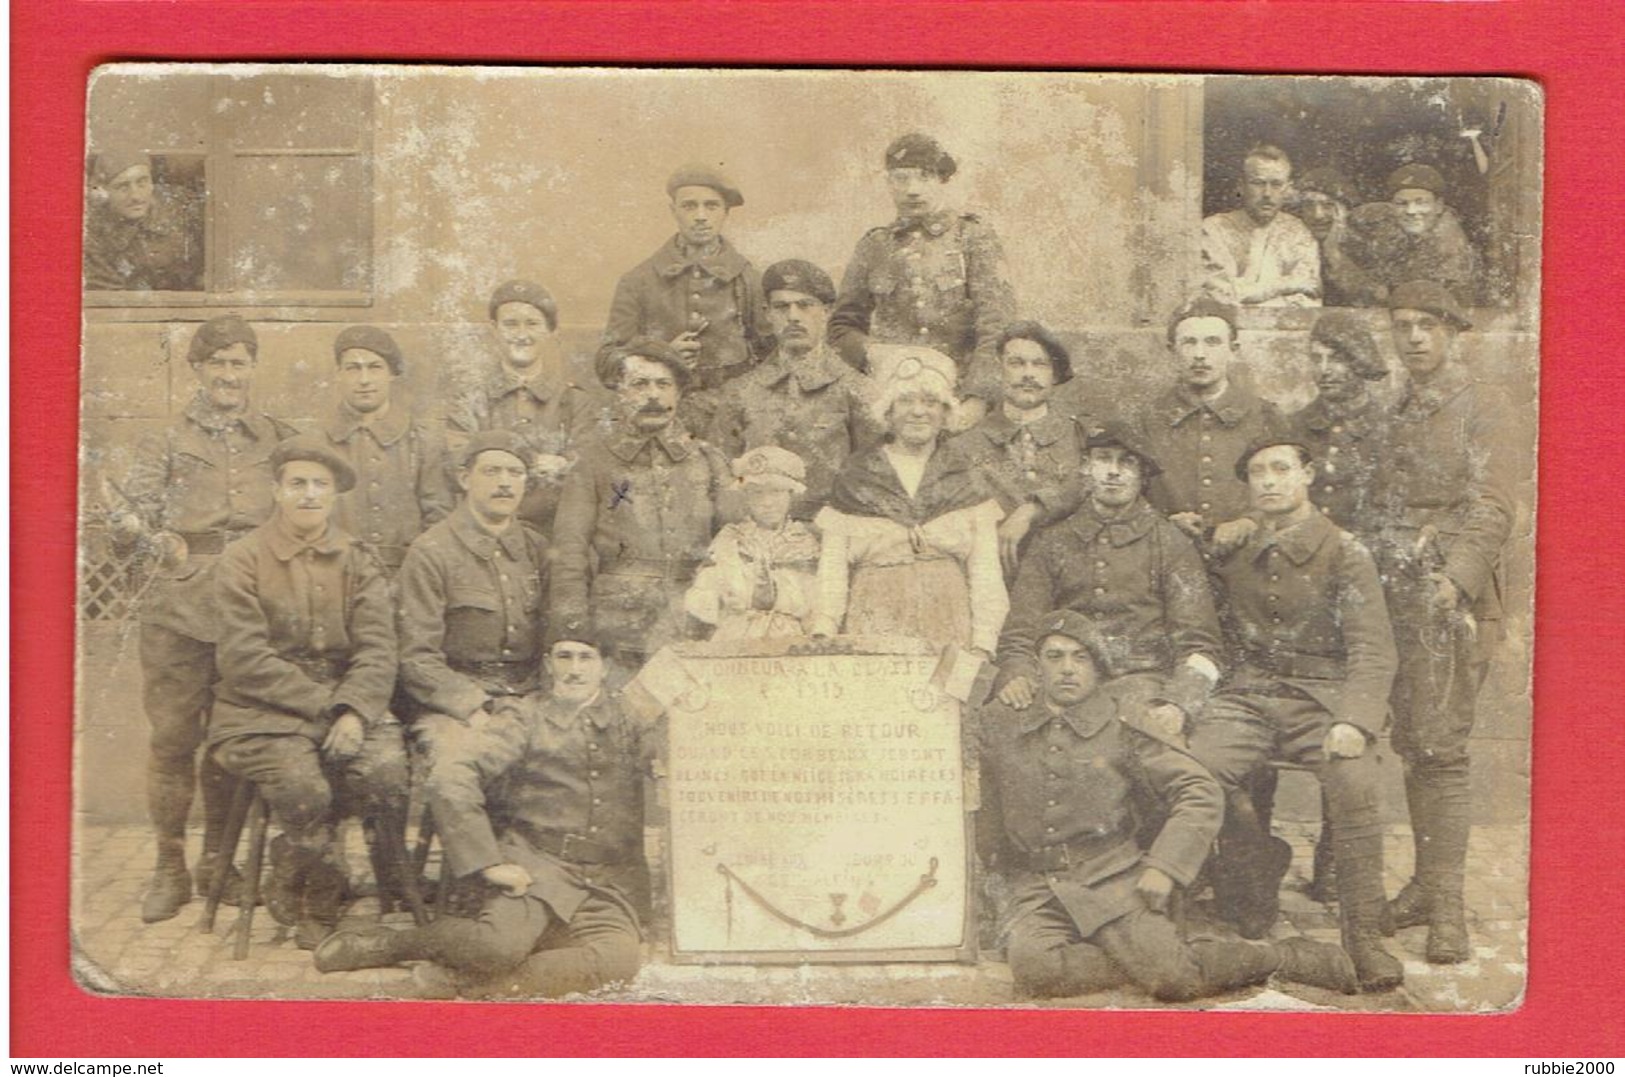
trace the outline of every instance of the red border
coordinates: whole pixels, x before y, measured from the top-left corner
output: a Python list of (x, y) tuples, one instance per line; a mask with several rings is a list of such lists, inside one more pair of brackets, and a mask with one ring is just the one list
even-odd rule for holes
[[(1625, 823), (1615, 776), (1624, 769), (1625, 539), (1620, 538), (1622, 456), (1614, 413), (1625, 403), (1625, 375), (1612, 351), (1625, 333), (1617, 224), (1625, 215), (1621, 18), (1611, 6), (1513, 0), (1477, 3), (1278, 0), (1241, 3), (766, 3), (371, 2), (15, 0), (13, 8), (13, 507), (13, 1056), (166, 1056), (212, 1050), (243, 1054), (909, 1054), (998, 1053), (1483, 1054), (1572, 1058), (1621, 1053), (1625, 990), (1619, 860)], [(1029, 66), (1143, 69), (1515, 74), (1539, 78), (1549, 94), (1545, 293), (1532, 961), (1526, 1005), (1515, 1015), (1491, 1018), (587, 1007), (203, 1003), (101, 999), (82, 994), (66, 976), (67, 842), (69, 832), (78, 314), (78, 227), (85, 75), (100, 61), (135, 59), (342, 59)]]

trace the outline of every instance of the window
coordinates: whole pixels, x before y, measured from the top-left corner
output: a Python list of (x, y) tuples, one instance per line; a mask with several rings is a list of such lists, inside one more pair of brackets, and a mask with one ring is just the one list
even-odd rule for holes
[[(297, 307), (339, 309), (370, 305), (373, 285), (372, 79), (350, 74), (290, 73), (231, 75), (144, 70), (126, 65), (100, 70), (90, 82), (87, 168), (86, 308)], [(154, 201), (139, 230), (112, 212), (107, 167), (149, 160)]]

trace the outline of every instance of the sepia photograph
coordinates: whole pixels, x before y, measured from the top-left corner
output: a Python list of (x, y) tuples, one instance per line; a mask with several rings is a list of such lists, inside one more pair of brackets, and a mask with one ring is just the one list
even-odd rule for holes
[(1114, 74), (1070, 72), (115, 63), (92, 71), (86, 94), (71, 973), (86, 992), (147, 998), (470, 1000), (1496, 1014), (1521, 1006), (1528, 972), (1530, 775), (1544, 104), (1538, 85), (1513, 78)]

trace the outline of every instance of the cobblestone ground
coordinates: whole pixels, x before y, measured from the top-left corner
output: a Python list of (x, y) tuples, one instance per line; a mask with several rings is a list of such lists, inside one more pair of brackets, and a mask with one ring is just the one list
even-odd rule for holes
[[(451, 998), (444, 976), (428, 965), (323, 975), (262, 908), (255, 917), (250, 955), (243, 962), (231, 959), (231, 933), (238, 911), (223, 906), (213, 935), (198, 930), (204, 904), (196, 898), (172, 921), (144, 926), (137, 911), (154, 860), (150, 833), (138, 826), (84, 826), (81, 830), (73, 921), (76, 975), (87, 991), (175, 997), (318, 999)], [(1518, 1005), (1525, 980), (1527, 909), (1527, 829), (1521, 826), (1475, 827), (1470, 854), (1467, 905), (1475, 958), (1459, 966), (1430, 966), (1423, 958), (1425, 928), (1403, 930), (1389, 948), (1405, 963), (1406, 983), (1395, 992), (1353, 998), (1293, 985), (1273, 984), (1191, 1004), (1192, 1008), (1391, 1011), (1495, 1012)], [(1008, 967), (987, 959), (976, 965), (904, 965), (760, 967), (685, 966), (672, 964), (652, 946), (643, 971), (629, 989), (604, 996), (604, 1001), (659, 1002), (994, 1006), (1027, 1003), (1015, 998)], [(1314, 827), (1283, 821), (1276, 830), (1293, 843), (1296, 859), (1283, 891), (1278, 935), (1300, 933), (1328, 941), (1338, 938), (1334, 912), (1305, 896)], [(1390, 827), (1386, 853), (1388, 893), (1395, 893), (1410, 873), (1412, 854), (1409, 832)], [(1141, 1008), (1159, 1006), (1142, 993), (1124, 989), (1041, 1006)], [(377, 918), (376, 901), (364, 898), (352, 905), (348, 915), (362, 921)], [(350, 834), (352, 864), (367, 863), (357, 834)], [(391, 913), (384, 922), (408, 925), (410, 916)], [(1191, 922), (1201, 923), (1204, 908), (1197, 902)]]

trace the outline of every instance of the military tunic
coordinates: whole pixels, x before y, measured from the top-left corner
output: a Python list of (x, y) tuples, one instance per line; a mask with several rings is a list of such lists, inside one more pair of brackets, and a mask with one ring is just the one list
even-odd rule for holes
[(865, 352), (868, 342), (927, 346), (952, 357), (959, 371), (960, 395), (996, 401), (1000, 393), (996, 349), (998, 333), (1015, 317), (1016, 303), (1000, 241), (993, 228), (974, 215), (940, 211), (921, 219), (903, 219), (870, 230), (861, 238), (846, 269), (829, 326), (830, 342), (850, 365), (866, 370)]
[(128, 221), (102, 209), (92, 213), (86, 225), (84, 253), (84, 286), (86, 290), (197, 291), (203, 289), (204, 237), (199, 215), (168, 199), (159, 196), (143, 219)]
[(448, 515), (456, 503), (448, 481), (444, 437), (427, 425), (414, 422), (408, 410), (395, 405), (381, 416), (364, 416), (341, 402), (326, 426), (327, 441), (356, 470), (356, 488), (339, 496), (334, 517), (337, 526), (366, 542), (389, 572), (398, 569), (411, 542), (428, 527)]
[(1059, 487), (1075, 480), (1081, 471), (1086, 454), (1082, 446), (1088, 430), (1088, 417), (1073, 419), (1051, 410), (1039, 420), (1019, 425), (999, 409), (992, 410), (972, 428), (952, 438), (950, 443), (977, 468), (1007, 515), (1040, 491)]
[(1318, 396), (1303, 409), (1287, 417), (1291, 435), (1311, 450), (1316, 471), (1310, 499), (1333, 523), (1360, 536), (1374, 536), (1381, 526), (1382, 508), (1377, 502), (1379, 470), (1386, 465), (1390, 420), (1387, 408), (1368, 393), (1363, 401), (1353, 406), (1335, 405)]
[(1400, 228), (1398, 210), (1388, 201), (1359, 206), (1349, 216), (1349, 240), (1344, 249), (1378, 282), (1389, 289), (1411, 281), (1433, 281), (1445, 286), (1460, 305), (1471, 306), (1477, 302), (1480, 284), (1478, 256), (1455, 213), (1446, 206), (1430, 232), (1413, 237)]
[(621, 657), (639, 659), (682, 636), (681, 597), (704, 559), (719, 522), (716, 509), (718, 495), (732, 480), (726, 460), (714, 447), (691, 436), (675, 421), (659, 433), (645, 437), (626, 424), (588, 446), (565, 482), (556, 529), (550, 612), (563, 634), (589, 626)]
[[(563, 378), (543, 375), (522, 380), (500, 365), (487, 374), (482, 383), (448, 409), (446, 443), (454, 466), (470, 435), (485, 430), (506, 430), (519, 436), (525, 448), (533, 454), (558, 456), (574, 462), (582, 444), (594, 435), (602, 411), (585, 389)], [(547, 535), (551, 532), (564, 475), (540, 468), (532, 469), (518, 516)]]
[(1245, 448), (1267, 432), (1277, 430), (1284, 424), (1276, 407), (1233, 381), (1215, 401), (1200, 401), (1181, 386), (1167, 390), (1142, 411), (1137, 423), (1147, 449), (1163, 469), (1148, 486), (1147, 500), (1168, 517), (1185, 512), (1199, 513), (1206, 528), (1241, 517), (1250, 510), (1250, 494), (1247, 484), (1235, 477), (1234, 464)]
[(847, 366), (825, 346), (793, 361), (778, 353), (730, 385), (711, 431), (710, 442), (730, 459), (760, 446), (775, 445), (797, 454), (806, 466), (806, 492), (792, 504), (792, 516), (810, 520), (827, 501), (834, 479), (851, 455), (878, 444), (883, 432), (868, 408), (874, 389), (868, 378)]

